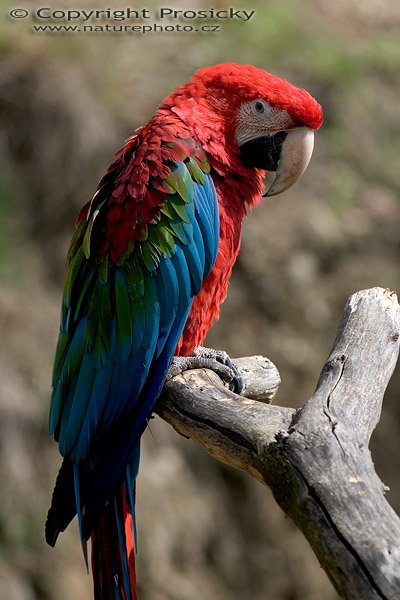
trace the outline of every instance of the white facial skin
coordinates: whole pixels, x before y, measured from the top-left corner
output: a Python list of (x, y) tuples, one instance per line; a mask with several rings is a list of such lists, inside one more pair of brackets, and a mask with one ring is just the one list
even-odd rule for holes
[(312, 154), (314, 141), (314, 132), (308, 127), (296, 127), (287, 111), (273, 108), (262, 98), (245, 102), (239, 107), (237, 122), (236, 137), (239, 147), (247, 142), (260, 137), (270, 136), (283, 131), (288, 133), (283, 143), (275, 178), (265, 195), (272, 196), (281, 193), (293, 185), (306, 169)]

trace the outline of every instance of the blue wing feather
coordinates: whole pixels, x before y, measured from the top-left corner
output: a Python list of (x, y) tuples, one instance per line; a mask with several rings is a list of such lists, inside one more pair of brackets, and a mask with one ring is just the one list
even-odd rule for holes
[(191, 284), (190, 287), (190, 292), (192, 297), (200, 292), (204, 276), (204, 261), (202, 264), (199, 253), (193, 239), (193, 242), (185, 246), (183, 249)]
[(79, 442), (74, 452), (74, 457), (77, 463), (81, 462), (89, 453), (90, 445), (96, 437), (97, 428), (101, 422), (102, 416), (108, 395), (113, 373), (112, 365), (108, 364), (97, 374), (93, 388), (89, 406), (83, 423), (79, 437)]
[(204, 277), (204, 274), (206, 269), (205, 252), (204, 242), (202, 236), (200, 228), (196, 220), (193, 223), (193, 235), (194, 247), (198, 256), (199, 273), (200, 275), (201, 281), (200, 288)]
[(179, 294), (178, 299), (177, 310), (179, 314), (183, 313), (190, 302), (191, 292), (190, 275), (188, 271), (187, 265), (183, 251), (177, 243), (175, 253), (171, 260), (177, 276)]
[(208, 275), (214, 263), (219, 243), (219, 219), (218, 204), (215, 189), (211, 177), (207, 175), (207, 186), (195, 185), (195, 198), (196, 222), (200, 229), (205, 251), (205, 255), (204, 276)]
[[(61, 455), (65, 456), (71, 452), (79, 436), (85, 416), (88, 412), (89, 404), (91, 404), (92, 392), (97, 373), (93, 367), (90, 355), (84, 354), (81, 364), (77, 381), (74, 387), (74, 393), (71, 403), (71, 409), (68, 416), (68, 420), (64, 419), (61, 423), (60, 435), (59, 442)], [(92, 412), (94, 408), (90, 407)]]
[(156, 279), (159, 286), (158, 293), (160, 301), (160, 307), (162, 307), (160, 322), (161, 326), (167, 329), (169, 328), (175, 316), (176, 308), (179, 296), (179, 292), (177, 276), (171, 260), (163, 255), (160, 260), (159, 269), (159, 277)]

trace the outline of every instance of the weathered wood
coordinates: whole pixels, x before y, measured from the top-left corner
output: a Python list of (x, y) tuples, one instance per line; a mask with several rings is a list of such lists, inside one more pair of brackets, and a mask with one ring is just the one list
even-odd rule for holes
[[(396, 363), (399, 349), (400, 311), (395, 294), (380, 288), (373, 288), (353, 295), (347, 302), (332, 351), (322, 371), (314, 395), (300, 410), (268, 405), (255, 400), (259, 392), (262, 399), (271, 398), (278, 385), (276, 372), (269, 362), (260, 370), (261, 359), (257, 357), (238, 360), (245, 382), (245, 391), (252, 399), (237, 396), (222, 386), (218, 376), (208, 371), (190, 371), (168, 381), (157, 412), (182, 435), (192, 438), (216, 458), (249, 473), (260, 481), (270, 486), (278, 503), (302, 530), (340, 595), (348, 600), (398, 600), (400, 596), (400, 521), (384, 497), (385, 488), (376, 474), (368, 447), (370, 436), (379, 419), (384, 392)], [(255, 388), (251, 384), (253, 369), (257, 372)]]
[(238, 358), (233, 361), (240, 373), (244, 384), (244, 388), (242, 394), (245, 398), (254, 399), (258, 401), (270, 403), (274, 397), (278, 389), (281, 382), (279, 373), (275, 365), (267, 358), (260, 356), (254, 356), (252, 357), (246, 357)]

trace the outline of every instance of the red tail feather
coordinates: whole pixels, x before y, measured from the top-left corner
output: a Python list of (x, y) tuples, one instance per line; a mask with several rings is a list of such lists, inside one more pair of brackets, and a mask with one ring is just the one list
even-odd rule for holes
[(119, 486), (114, 496), (104, 508), (98, 526), (94, 528), (91, 538), (92, 542), (92, 565), (94, 588), (94, 600), (137, 600), (135, 562), (135, 548), (134, 517), (132, 513), (125, 482)]
[(132, 600), (137, 600), (136, 585), (135, 555), (135, 539), (134, 534), (135, 530), (134, 517), (131, 512), (129, 504), (127, 501), (126, 484), (124, 484), (122, 498), (123, 496), (123, 510), (125, 529), (126, 550), (128, 559), (129, 570), (129, 574), (132, 596)]

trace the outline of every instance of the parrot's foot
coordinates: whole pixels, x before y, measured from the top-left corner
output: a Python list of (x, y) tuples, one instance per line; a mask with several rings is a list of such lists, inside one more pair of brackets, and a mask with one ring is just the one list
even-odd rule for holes
[(204, 368), (209, 369), (216, 373), (228, 386), (234, 392), (240, 395), (244, 388), (243, 380), (238, 369), (232, 362), (228, 354), (224, 351), (207, 348), (200, 346), (195, 348), (192, 356), (180, 356), (174, 357), (170, 366), (167, 377), (169, 379), (187, 370)]

